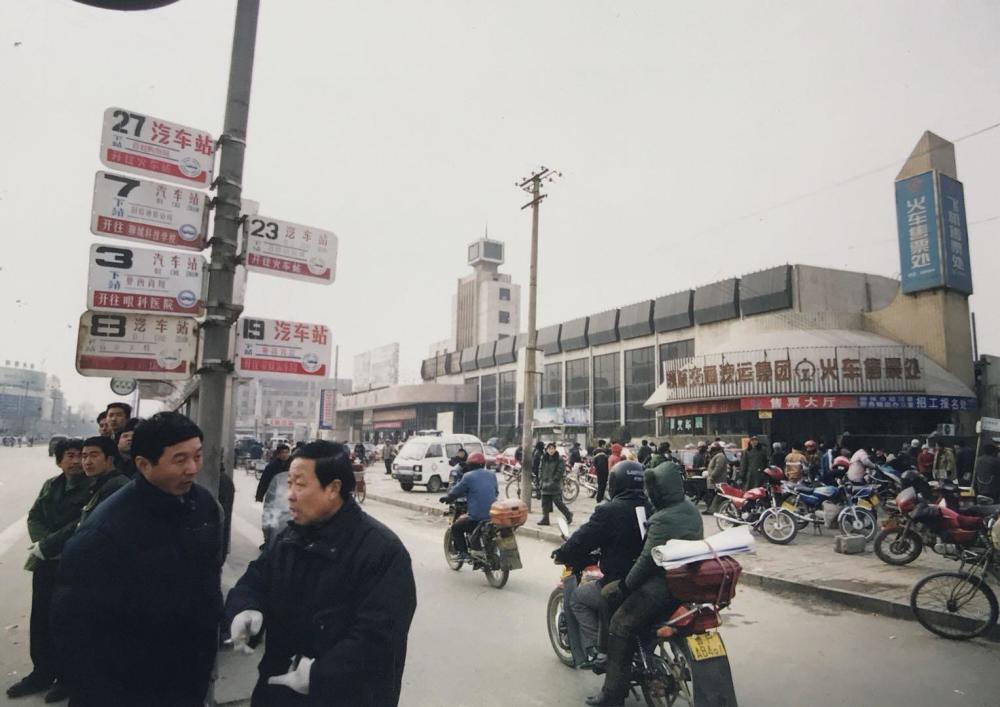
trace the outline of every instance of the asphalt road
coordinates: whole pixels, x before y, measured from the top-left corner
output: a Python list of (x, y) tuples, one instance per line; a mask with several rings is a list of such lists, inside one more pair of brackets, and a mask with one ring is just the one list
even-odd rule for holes
[[(741, 588), (722, 628), (742, 706), (875, 704), (993, 706), (1000, 703), (1000, 645), (983, 641), (952, 643), (929, 635), (917, 623), (854, 612), (839, 606)], [(405, 707), (487, 707), (575, 705), (600, 688), (601, 678), (561, 666), (550, 649), (544, 622), (545, 603), (560, 574), (548, 557), (553, 545), (522, 537), (520, 544), (524, 569), (513, 573), (504, 590), (490, 589), (481, 573), (453, 572), (445, 565), (441, 549), (443, 520), (369, 501), (364, 508), (397, 531), (412, 555), (418, 590), (418, 607), (412, 628), (401, 704)], [(0, 667), (7, 686), (28, 670), (27, 622), (30, 600), (30, 576), (22, 569), (28, 540), (22, 519), (43, 480), (56, 472), (44, 449), (0, 449)], [(238, 500), (231, 558), (225, 576), (230, 583), (254, 554), (259, 541), (259, 505), (252, 503), (254, 478), (237, 473)], [(229, 655), (222, 664), (221, 699), (249, 695), (256, 658), (246, 657), (236, 664)], [(41, 698), (7, 700), (0, 691), (0, 704), (42, 705)]]

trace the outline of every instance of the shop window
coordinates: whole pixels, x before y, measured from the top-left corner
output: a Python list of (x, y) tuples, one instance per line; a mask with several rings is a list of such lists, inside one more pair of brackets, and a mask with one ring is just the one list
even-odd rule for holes
[(496, 436), (497, 424), (497, 375), (486, 375), (481, 377), (480, 410), (480, 437), (485, 438)]
[(619, 356), (617, 352), (600, 356), (594, 356), (593, 361), (594, 397), (593, 410), (594, 434), (606, 437), (612, 435), (620, 424), (620, 396), (619, 371)]
[(542, 388), (541, 404), (541, 408), (560, 407), (562, 403), (562, 363), (545, 364)]
[(590, 408), (590, 390), (589, 361), (586, 357), (566, 362), (565, 376), (566, 380), (566, 407), (581, 408)]
[(515, 423), (516, 379), (516, 371), (511, 371), (499, 374), (499, 402), (498, 425), (501, 434), (505, 434), (510, 428), (514, 427)]

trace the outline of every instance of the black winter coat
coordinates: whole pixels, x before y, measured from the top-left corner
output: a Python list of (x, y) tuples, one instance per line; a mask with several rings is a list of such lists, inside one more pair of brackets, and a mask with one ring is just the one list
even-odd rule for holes
[[(228, 623), (242, 610), (255, 609), (264, 614), (265, 652), (258, 668), (259, 679), (252, 696), (253, 707), (284, 707), (313, 705), (327, 707), (392, 707), (398, 704), (406, 652), (408, 631), (416, 605), (415, 585), (409, 555), (395, 533), (363, 512), (350, 497), (341, 509), (323, 525), (308, 528), (292, 524), (274, 537), (227, 596), (226, 613)], [(284, 686), (267, 686), (267, 678), (287, 673), (293, 655), (313, 657), (308, 695), (301, 695)]]
[(597, 474), (608, 474), (609, 470), (609, 462), (606, 450), (601, 449), (594, 454), (592, 458), (592, 463)]
[(100, 504), (66, 544), (60, 563), (52, 610), (52, 629), (75, 707), (202, 707), (216, 653), (221, 612), (222, 510), (206, 490), (196, 485), (183, 497), (171, 496), (154, 487), (141, 474)]
[(575, 532), (569, 538), (557, 552), (558, 561), (577, 567), (591, 551), (601, 549), (600, 567), (604, 575), (602, 585), (625, 577), (642, 550), (643, 541), (635, 510), (638, 507), (646, 507), (648, 517), (651, 508), (643, 492), (638, 490), (626, 490), (618, 494), (607, 503), (598, 504), (589, 520)]

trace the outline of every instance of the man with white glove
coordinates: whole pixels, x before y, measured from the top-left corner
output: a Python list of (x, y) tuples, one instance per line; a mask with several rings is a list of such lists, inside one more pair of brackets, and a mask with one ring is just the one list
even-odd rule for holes
[(252, 610), (244, 610), (235, 616), (231, 624), (230, 633), (234, 649), (249, 655), (254, 652), (254, 648), (249, 645), (249, 641), (261, 631), (263, 624), (263, 615), (260, 611)]
[(341, 445), (317, 440), (296, 451), (288, 472), (288, 502), (293, 521), (268, 543), (227, 596), (226, 608), (234, 645), (244, 651), (248, 639), (266, 627), (265, 651), (259, 666), (259, 677), (251, 698), (251, 707), (294, 707), (321, 704), (325, 707), (393, 707), (399, 703), (408, 632), (416, 604), (415, 587), (409, 554), (392, 531), (366, 514), (353, 499), (354, 476), (351, 461)]

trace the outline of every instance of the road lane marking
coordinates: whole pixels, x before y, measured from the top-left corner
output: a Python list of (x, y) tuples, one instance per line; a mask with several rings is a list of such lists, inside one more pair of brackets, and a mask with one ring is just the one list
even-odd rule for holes
[(26, 523), (27, 519), (27, 515), (25, 515), (3, 530), (0, 534), (0, 555), (6, 554), (9, 549), (24, 536), (28, 535)]

